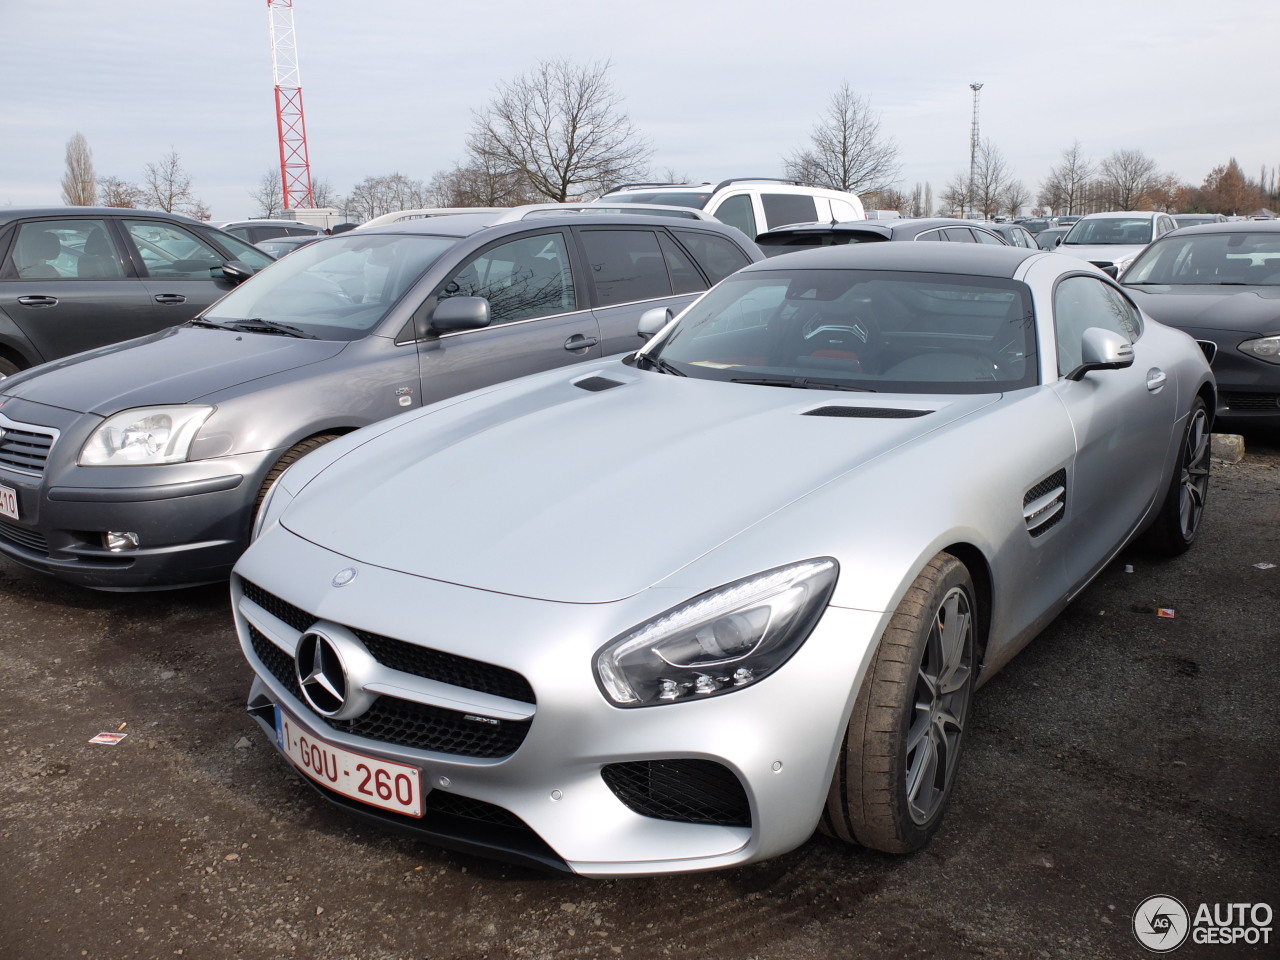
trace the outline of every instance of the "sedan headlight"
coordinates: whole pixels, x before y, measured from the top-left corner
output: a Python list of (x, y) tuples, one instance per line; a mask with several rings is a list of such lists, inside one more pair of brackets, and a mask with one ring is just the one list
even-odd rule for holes
[(213, 411), (214, 407), (205, 405), (175, 405), (138, 408), (122, 412), (109, 418), (95, 430), (82, 447), (78, 460), (80, 466), (126, 466), (159, 464), (185, 461), (195, 435)]
[(813, 630), (828, 602), (836, 581), (839, 566), (830, 558), (818, 558), (769, 570), (704, 593), (638, 626), (610, 642), (596, 654), (595, 672), (602, 691), (615, 705), (626, 707), (657, 705), (724, 694), (755, 683), (783, 665)]
[(1255, 358), (1274, 364), (1280, 364), (1280, 334), (1243, 341), (1238, 347), (1240, 351)]

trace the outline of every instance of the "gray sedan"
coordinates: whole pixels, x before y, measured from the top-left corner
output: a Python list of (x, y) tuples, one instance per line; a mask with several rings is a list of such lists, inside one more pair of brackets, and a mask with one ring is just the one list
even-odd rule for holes
[(252, 278), (188, 323), (146, 338), (57, 361), (0, 381), (0, 555), (87, 587), (140, 590), (224, 579), (247, 542), (251, 517), (262, 492), (287, 465), (332, 439), (387, 416), (531, 372), (600, 359), (640, 347), (636, 320), (649, 307), (680, 309), (722, 277), (763, 256), (741, 232), (716, 222), (658, 217), (567, 214), (520, 208), (356, 230), (308, 244)]
[(972, 695), (1140, 533), (1166, 555), (1185, 552), (1196, 538), (1207, 492), (1214, 381), (1203, 355), (1188, 338), (1147, 319), (1117, 284), (1081, 260), (998, 245), (877, 242), (792, 254), (755, 263), (719, 284), (633, 356), (525, 378), (352, 433), (287, 470), (269, 493), (231, 583), (238, 635), (255, 676), (248, 707), (273, 745), (327, 798), (353, 812), (445, 843), (594, 876), (723, 868), (780, 854), (804, 842), (816, 829), (887, 852), (919, 850), (937, 829), (955, 783)]

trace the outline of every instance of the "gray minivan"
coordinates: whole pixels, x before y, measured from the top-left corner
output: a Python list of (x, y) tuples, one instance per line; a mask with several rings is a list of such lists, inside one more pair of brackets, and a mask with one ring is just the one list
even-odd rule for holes
[[(313, 242), (255, 275), (183, 326), (46, 364), (0, 381), (0, 555), (67, 581), (98, 589), (131, 590), (212, 582), (226, 577), (247, 543), (252, 514), (267, 487), (290, 463), (332, 438), (397, 413), (525, 374), (632, 351), (643, 343), (637, 331), (640, 315), (656, 306), (679, 310), (712, 284), (763, 255), (739, 230), (716, 222), (637, 215), (598, 215), (515, 210), (439, 217), (353, 231)], [(422, 491), (423, 506), (447, 503), (448, 491)]]

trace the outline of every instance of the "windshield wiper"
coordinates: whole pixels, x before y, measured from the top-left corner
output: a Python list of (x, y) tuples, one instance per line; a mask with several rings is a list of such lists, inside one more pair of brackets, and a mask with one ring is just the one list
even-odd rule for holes
[(828, 381), (817, 380), (804, 377), (795, 378), (733, 378), (730, 382), (755, 385), (798, 388), (803, 389), (825, 389), (855, 392), (877, 392), (873, 389)]
[(237, 329), (226, 323), (205, 318), (198, 317), (187, 321), (187, 325), (206, 327), (215, 329), (232, 330)]
[(261, 318), (248, 318), (241, 320), (231, 321), (228, 326), (229, 329), (268, 333), (300, 338), (319, 339), (316, 335), (310, 334), (298, 327), (276, 321), (268, 320)]
[(636, 359), (643, 360), (649, 367), (671, 375), (683, 377), (687, 375), (668, 361), (658, 357), (641, 354)]

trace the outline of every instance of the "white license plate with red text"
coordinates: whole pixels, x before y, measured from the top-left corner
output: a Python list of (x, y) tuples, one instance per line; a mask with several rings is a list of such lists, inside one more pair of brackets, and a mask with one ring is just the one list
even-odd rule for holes
[(0, 485), (0, 516), (4, 516), (13, 519), (19, 519), (18, 505), (17, 500), (17, 494), (15, 490), (6, 486)]
[(418, 768), (363, 755), (329, 743), (301, 726), (288, 714), (276, 706), (276, 727), (278, 742), (284, 753), (302, 773), (324, 786), (348, 798), (380, 808), (415, 817), (423, 817), (422, 773)]

